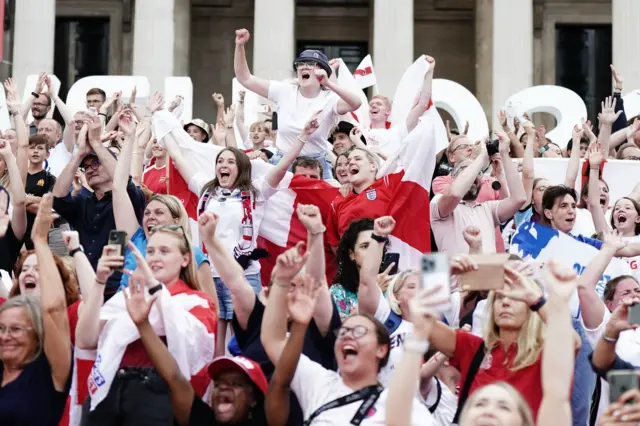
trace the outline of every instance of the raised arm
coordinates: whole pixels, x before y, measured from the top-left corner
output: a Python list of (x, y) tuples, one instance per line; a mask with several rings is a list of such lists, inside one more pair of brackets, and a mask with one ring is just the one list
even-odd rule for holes
[(501, 223), (503, 223), (512, 218), (526, 202), (526, 194), (521, 180), (518, 174), (516, 166), (509, 156), (509, 140), (507, 134), (498, 131), (497, 135), (499, 139), (500, 152), (507, 184), (509, 191), (509, 197), (500, 201), (498, 205), (498, 217)]
[(341, 115), (356, 110), (361, 106), (362, 102), (357, 93), (346, 88), (342, 87), (335, 82), (329, 79), (325, 70), (321, 69), (316, 69), (315, 74), (321, 85), (323, 85), (338, 95), (340, 98), (337, 104), (337, 113)]
[(237, 143), (233, 123), (234, 125), (235, 113), (237, 106), (238, 108), (237, 104), (233, 104), (228, 107), (224, 113), (223, 120), (226, 132), (225, 133), (225, 145), (228, 147), (232, 147), (237, 148)]
[[(245, 115), (244, 108), (245, 106), (244, 101), (246, 93), (245, 91), (240, 91), (238, 94), (238, 106), (236, 110), (236, 116), (235, 123), (242, 142), (246, 141), (249, 134), (249, 130), (246, 124), (245, 119)], [(249, 148), (248, 146), (244, 148)]]
[(40, 288), (40, 300), (42, 308), (44, 331), (44, 351), (50, 366), (54, 386), (56, 390), (60, 392), (64, 390), (68, 381), (71, 371), (72, 361), (69, 326), (64, 287), (52, 253), (48, 245), (48, 235), (53, 222), (52, 206), (54, 197), (48, 193), (42, 197), (32, 231), (32, 238), (38, 263), (39, 274), (46, 278)]
[(437, 206), (439, 217), (444, 218), (449, 216), (459, 204), (463, 197), (469, 190), (482, 171), (488, 163), (489, 159), (486, 146), (483, 140), (479, 145), (480, 152), (470, 165), (459, 172), (452, 183), (438, 200)]
[(613, 312), (605, 328), (604, 332), (598, 341), (592, 355), (592, 362), (593, 366), (600, 370), (609, 370), (616, 359), (616, 345), (621, 332), (628, 330), (632, 330), (638, 328), (637, 324), (633, 325), (629, 324), (629, 308), (635, 304), (640, 303), (640, 299), (636, 297), (630, 298), (623, 299), (618, 306)]
[(333, 313), (333, 303), (326, 280), (325, 270), (324, 235), (326, 228), (323, 224), (320, 209), (316, 206), (299, 204), (297, 208), (297, 214), (299, 219), (307, 230), (307, 250), (310, 254), (305, 267), (307, 273), (316, 281), (322, 284), (318, 293), (313, 319), (318, 329), (323, 336), (326, 336), (329, 330)]
[(206, 247), (213, 266), (220, 276), (220, 278), (231, 293), (234, 311), (237, 320), (240, 326), (243, 330), (247, 329), (249, 317), (255, 305), (255, 296), (254, 291), (246, 279), (244, 271), (240, 265), (227, 250), (215, 235), (219, 219), (218, 216), (211, 212), (205, 212), (200, 215), (198, 220), (199, 226), (200, 236)]
[(386, 216), (375, 219), (373, 232), (362, 263), (359, 275), (358, 300), (358, 310), (363, 313), (374, 315), (377, 310), (380, 299), (383, 295), (377, 283), (377, 278), (382, 261), (384, 248), (388, 241), (388, 237), (394, 229), (396, 222), (391, 216)]
[(318, 111), (308, 120), (299, 136), (295, 140), (292, 147), (288, 150), (280, 160), (274, 167), (270, 168), (265, 177), (265, 180), (271, 188), (277, 188), (287, 171), (291, 166), (302, 150), (307, 140), (318, 128), (320, 123), (318, 118), (322, 110)]
[(67, 196), (72, 185), (76, 172), (87, 154), (91, 152), (91, 148), (87, 141), (87, 136), (88, 126), (84, 124), (77, 138), (78, 149), (73, 153), (70, 161), (64, 168), (58, 177), (54, 185), (52, 192), (55, 198), (63, 198)]
[(49, 75), (45, 74), (44, 80), (47, 87), (48, 94), (55, 104), (55, 105), (63, 119), (65, 123), (73, 120), (73, 113), (61, 99), (57, 93), (59, 89), (54, 87), (54, 83)]
[(181, 426), (188, 426), (190, 414), (195, 395), (194, 390), (188, 380), (182, 374), (176, 361), (169, 351), (167, 347), (157, 335), (148, 320), (150, 310), (158, 295), (151, 296), (147, 301), (145, 294), (145, 286), (142, 282), (137, 285), (131, 285), (124, 292), (126, 306), (130, 316), (137, 328), (147, 354), (161, 377), (166, 383), (169, 389), (170, 399), (177, 424)]
[[(95, 281), (96, 274), (88, 258), (82, 249), (76, 250), (81, 247), (79, 239), (79, 235), (77, 231), (63, 231), (61, 235), (69, 253), (73, 252), (73, 258), (75, 266), (75, 270), (80, 288), (80, 294), (85, 295), (90, 294), (93, 285)], [(82, 309), (82, 301), (79, 309)]]
[(575, 361), (574, 345), (572, 341), (574, 332), (569, 309), (569, 300), (576, 287), (576, 273), (570, 267), (562, 267), (554, 261), (549, 261), (545, 266), (545, 278), (549, 300), (548, 320), (553, 326), (545, 327), (545, 335), (542, 354), (542, 382), (543, 398), (538, 414), (538, 424), (543, 425), (553, 424), (559, 426), (572, 426), (572, 415), (570, 403), (570, 394)]
[(602, 109), (598, 117), (600, 124), (600, 130), (598, 136), (598, 144), (599, 142), (606, 157), (609, 153), (609, 148), (612, 131), (612, 126), (622, 112), (622, 111), (615, 112), (616, 103), (616, 99), (612, 97), (607, 97), (604, 102), (601, 103)]
[(246, 58), (245, 48), (244, 47), (250, 38), (250, 34), (248, 30), (244, 29), (240, 29), (236, 31), (234, 62), (234, 67), (235, 75), (241, 85), (262, 97), (267, 98), (269, 89), (269, 81), (264, 79), (259, 78), (251, 74)]
[(127, 191), (127, 187), (131, 165), (135, 134), (136, 127), (130, 110), (125, 110), (125, 113), (120, 116), (119, 125), (120, 130), (124, 133), (124, 142), (120, 156), (117, 162), (113, 180), (112, 195), (113, 193), (113, 212), (115, 220), (116, 229), (125, 231), (127, 234), (127, 242), (132, 237), (139, 227), (139, 224), (131, 200)]
[(124, 257), (117, 254), (116, 250), (113, 246), (107, 245), (103, 247), (102, 255), (97, 265), (94, 283), (89, 292), (83, 295), (83, 306), (78, 312), (78, 322), (76, 328), (76, 343), (79, 348), (88, 349), (96, 349), (98, 345), (99, 336), (101, 329), (101, 325), (99, 313), (100, 309), (104, 302), (104, 289), (108, 278), (112, 275), (113, 271), (123, 266), (124, 262)]
[(430, 289), (422, 289), (410, 302), (411, 321), (414, 326), (414, 335), (408, 337), (404, 344), (402, 359), (391, 378), (386, 405), (387, 409), (386, 426), (409, 426), (420, 420), (411, 418), (413, 402), (418, 391), (419, 381), (415, 379), (419, 376), (425, 353), (429, 350), (429, 341), (435, 320), (439, 315), (433, 310), (448, 299), (434, 300), (433, 297), (440, 288), (432, 288)]
[(132, 153), (132, 159), (130, 173), (134, 182), (139, 186), (142, 181), (143, 172), (146, 154), (146, 149), (151, 143), (152, 136), (150, 118), (145, 117), (136, 130), (135, 141), (135, 148)]
[[(535, 179), (534, 164), (534, 151), (535, 143), (530, 143), (524, 149), (524, 153), (522, 165), (522, 183), (526, 196), (527, 204), (531, 203), (533, 192), (533, 183)], [(535, 130), (532, 123), (530, 121), (526, 121), (522, 124), (528, 136), (528, 141), (533, 141), (535, 138)]]
[(604, 153), (598, 142), (589, 146), (588, 154), (589, 168), (589, 174), (588, 187), (589, 195), (588, 200), (589, 206), (596, 232), (599, 233), (609, 230), (604, 213), (600, 204), (600, 165), (604, 158)]
[(430, 56), (425, 56), (425, 59), (429, 65), (429, 69), (425, 75), (422, 88), (417, 102), (409, 112), (406, 121), (407, 131), (410, 132), (415, 128), (418, 123), (420, 117), (425, 113), (432, 95), (432, 82), (436, 63), (434, 58)]
[[(88, 124), (88, 131), (87, 136), (89, 144), (98, 157), (102, 166), (103, 164), (110, 178), (113, 179), (115, 174), (115, 170), (117, 161), (108, 149), (104, 145), (101, 139), (102, 130), (102, 126), (98, 117), (92, 115)], [(131, 114), (130, 110), (120, 112), (122, 113), (117, 116), (121, 118), (127, 114)], [(129, 170), (127, 169), (127, 174)]]
[(13, 207), (11, 222), (11, 227), (16, 238), (21, 241), (25, 235), (27, 225), (26, 212), (26, 203), (25, 184), (20, 178), (20, 173), (14, 156), (8, 142), (2, 141), (0, 144), (0, 155), (4, 158), (10, 179), (10, 187), (8, 189), (11, 195), (11, 203)]
[(584, 324), (587, 329), (595, 329), (602, 323), (605, 313), (606, 306), (596, 291), (596, 285), (602, 278), (604, 272), (618, 249), (627, 245), (612, 234), (605, 233), (604, 240), (604, 244), (598, 253), (589, 263), (584, 271), (578, 279), (578, 293), (581, 317)]
[(585, 126), (584, 122), (582, 126), (575, 125), (572, 132), (572, 151), (569, 160), (565, 177), (564, 185), (573, 188), (577, 179), (580, 167), (580, 142), (585, 132)]
[(225, 107), (225, 101), (223, 95), (219, 93), (213, 93), (212, 98), (216, 106), (216, 118), (215, 123), (220, 123), (218, 122), (224, 121)]
[(30, 94), (22, 105), (21, 110), (21, 115), (25, 120), (28, 116), (29, 112), (31, 109), (35, 100), (38, 96), (33, 97), (33, 92), (38, 94), (42, 93), (45, 80), (46, 73), (40, 73), (40, 74), (36, 83), (35, 90)]
[(278, 361), (275, 366), (275, 370), (269, 384), (265, 402), (266, 415), (269, 426), (283, 426), (287, 424), (289, 413), (289, 387), (294, 375), (301, 354), (303, 349), (304, 339), (308, 325), (312, 318), (312, 313), (317, 302), (318, 289), (324, 285), (307, 275), (287, 296), (287, 308), (292, 322), (290, 332)]
[(24, 119), (19, 112), (20, 103), (18, 98), (11, 92), (7, 92), (7, 106), (14, 122), (17, 140), (16, 160), (19, 171), (19, 179), (23, 187), (25, 186), (28, 172), (28, 158), (29, 132)]
[[(276, 265), (273, 271), (273, 282), (270, 289), (268, 302), (263, 317), (260, 336), (265, 352), (273, 364), (278, 364), (287, 339), (287, 329), (286, 302), (287, 296), (290, 292), (290, 287), (293, 280), (303, 267), (310, 253), (302, 253), (303, 247), (303, 243), (299, 242), (296, 246), (288, 250), (279, 256), (276, 261)], [(312, 311), (313, 307), (308, 307)]]

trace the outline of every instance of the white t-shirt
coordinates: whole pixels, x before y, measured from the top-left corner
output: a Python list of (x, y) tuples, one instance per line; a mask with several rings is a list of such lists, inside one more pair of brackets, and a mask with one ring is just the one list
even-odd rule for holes
[(406, 125), (406, 121), (403, 121), (399, 124), (393, 126), (388, 129), (384, 128), (368, 129), (363, 129), (363, 133), (367, 141), (367, 148), (375, 153), (380, 153), (387, 156), (390, 156), (396, 152), (401, 146), (403, 140), (409, 133)]
[[(390, 333), (390, 346), (389, 359), (387, 364), (379, 373), (378, 378), (383, 386), (388, 386), (391, 376), (394, 372), (395, 366), (401, 362), (404, 349), (404, 342), (407, 337), (414, 332), (414, 325), (410, 322), (402, 319), (399, 326), (394, 331)], [(381, 295), (378, 304), (374, 317), (384, 325), (392, 311), (386, 299), (386, 298)]]
[(479, 337), (483, 337), (484, 330), (487, 319), (487, 315), (486, 308), (487, 300), (483, 299), (476, 304), (473, 314), (472, 325), (472, 334), (473, 334)]
[(59, 142), (50, 152), (50, 154), (47, 160), (48, 166), (48, 170), (46, 170), (57, 178), (60, 174), (66, 165), (71, 161), (72, 155), (67, 149), (64, 142)]
[(327, 152), (326, 143), (330, 131), (338, 121), (337, 104), (340, 98), (333, 91), (323, 90), (314, 98), (306, 98), (301, 95), (298, 84), (275, 81), (270, 81), (268, 93), (268, 99), (275, 103), (278, 116), (278, 128), (277, 147), (285, 153), (290, 149), (306, 123), (318, 110), (322, 110), (319, 119), (319, 127), (307, 140), (301, 153), (302, 156), (317, 155)]
[[(255, 249), (260, 224), (264, 214), (266, 202), (277, 190), (270, 187), (263, 177), (252, 182), (257, 194), (254, 199), (254, 207), (251, 212), (252, 216), (253, 232), (243, 229), (242, 221), (245, 214), (240, 191), (237, 189), (231, 192), (229, 196), (219, 198), (214, 190), (205, 207), (205, 211), (211, 211), (220, 217), (216, 230), (216, 237), (232, 256), (235, 248), (244, 236), (251, 235), (248, 249)], [(189, 189), (196, 194), (200, 194), (203, 187), (211, 180), (205, 173), (196, 173), (189, 183)], [(260, 262), (252, 260), (249, 266), (245, 271), (245, 275), (257, 274), (260, 270)], [(213, 277), (220, 277), (211, 261), (210, 264)]]
[[(640, 256), (624, 258), (629, 264), (632, 274), (636, 279), (640, 279)], [(636, 243), (640, 242), (640, 235), (629, 237), (621, 237), (622, 240), (629, 243)]]
[[(325, 369), (319, 364), (312, 361), (305, 355), (301, 355), (291, 385), (292, 389), (299, 401), (305, 420), (309, 418), (316, 410), (325, 404), (352, 393), (353, 390), (346, 386), (337, 372)], [(310, 425), (330, 425), (341, 426), (348, 425), (363, 401), (358, 401), (350, 404), (324, 411), (312, 421)], [(386, 425), (386, 401), (388, 392), (385, 388), (366, 418), (361, 422), (361, 426)], [(413, 399), (411, 426), (433, 426), (433, 419), (427, 408), (416, 398)]]
[[(457, 410), (458, 402), (458, 397), (443, 383), (436, 377), (432, 377), (429, 392), (424, 402), (428, 409), (432, 408), (437, 403), (435, 410), (432, 414), (435, 426), (451, 426), (454, 417)], [(440, 389), (440, 399), (438, 402), (438, 389)]]

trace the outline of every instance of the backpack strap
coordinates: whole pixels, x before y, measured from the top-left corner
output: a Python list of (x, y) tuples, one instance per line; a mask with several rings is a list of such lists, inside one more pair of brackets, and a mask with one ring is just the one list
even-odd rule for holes
[(437, 392), (436, 400), (434, 404), (428, 408), (429, 412), (433, 414), (436, 410), (438, 406), (442, 396), (442, 386), (440, 380), (436, 377), (433, 378), (436, 380)]
[(472, 383), (476, 375), (481, 363), (484, 358), (485, 354), (485, 345), (483, 341), (476, 352), (472, 360), (468, 370), (463, 387), (461, 390), (460, 396), (458, 401), (458, 405), (453, 421), (454, 425), (458, 423), (460, 414), (465, 403), (469, 395), (469, 391)]

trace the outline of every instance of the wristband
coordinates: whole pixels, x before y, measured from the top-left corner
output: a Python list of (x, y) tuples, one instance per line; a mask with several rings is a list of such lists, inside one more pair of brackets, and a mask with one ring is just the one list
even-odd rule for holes
[(538, 149), (538, 153), (541, 154), (542, 154), (548, 150), (549, 148), (549, 146), (547, 145), (544, 146)]
[(307, 141), (303, 139), (299, 136), (298, 135), (297, 140), (303, 144), (306, 144)]
[(429, 350), (429, 345), (428, 341), (424, 340), (419, 340), (414, 337), (415, 336), (411, 336), (405, 340), (404, 345), (404, 350), (409, 352), (421, 354), (421, 355), (425, 353)]
[(612, 338), (607, 336), (605, 331), (602, 336), (603, 340), (605, 340), (607, 342), (613, 343), (617, 343), (618, 338)]
[(376, 241), (380, 243), (384, 243), (388, 242), (388, 237), (384, 237), (380, 236), (377, 235), (372, 233), (371, 238), (375, 241)]
[(531, 306), (530, 304), (530, 310), (533, 312), (537, 312), (545, 305), (547, 301), (545, 297), (544, 296), (540, 296)]
[(308, 231), (309, 234), (313, 236), (324, 233), (326, 230), (326, 226), (322, 225), (320, 229), (316, 230)]
[(99, 111), (98, 116), (105, 116), (103, 117), (107, 118), (107, 115), (104, 113), (100, 112)]
[(80, 252), (84, 253), (84, 250), (82, 246), (81, 245), (70, 251), (69, 252), (69, 256), (73, 257), (76, 253)]
[(149, 294), (152, 295), (161, 290), (162, 290), (163, 286), (164, 285), (160, 283), (155, 286), (150, 288), (149, 290)]
[(36, 98), (39, 98), (39, 94), (35, 92), (31, 92), (31, 94), (34, 98), (38, 99)]
[(96, 283), (104, 286), (105, 284), (106, 286), (106, 279), (105, 281), (99, 280), (96, 276), (95, 281)]

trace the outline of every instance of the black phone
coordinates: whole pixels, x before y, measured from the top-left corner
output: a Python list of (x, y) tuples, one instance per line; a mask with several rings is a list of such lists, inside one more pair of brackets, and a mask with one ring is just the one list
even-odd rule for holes
[(394, 275), (398, 273), (400, 254), (398, 253), (386, 253), (384, 257), (383, 262), (381, 266), (380, 272), (384, 272), (388, 268), (391, 263), (394, 263), (394, 266), (390, 269), (389, 275)]
[(636, 304), (630, 306), (628, 312), (628, 323), (631, 325), (640, 324), (640, 304), (636, 302)]
[(272, 129), (273, 131), (277, 131), (278, 129), (278, 115), (276, 111), (273, 111), (272, 114)]
[(109, 235), (109, 239), (108, 244), (110, 246), (117, 247), (118, 255), (124, 255), (127, 241), (127, 234), (125, 231), (111, 230)]
[(617, 371), (612, 371), (607, 374), (607, 380), (610, 386), (609, 399), (611, 403), (617, 401), (623, 394), (629, 390), (640, 388), (638, 372), (633, 370), (619, 370)]

